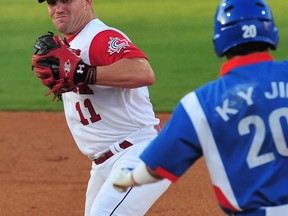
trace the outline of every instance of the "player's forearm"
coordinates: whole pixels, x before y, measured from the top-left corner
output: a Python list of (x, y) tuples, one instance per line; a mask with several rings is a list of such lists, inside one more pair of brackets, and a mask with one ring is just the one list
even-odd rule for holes
[(149, 63), (146, 59), (142, 58), (136, 58), (132, 59), (122, 59), (110, 65), (106, 66), (101, 66), (97, 67), (97, 72), (96, 85), (108, 86), (122, 88), (136, 88), (140, 87), (153, 85), (155, 81), (154, 73)]

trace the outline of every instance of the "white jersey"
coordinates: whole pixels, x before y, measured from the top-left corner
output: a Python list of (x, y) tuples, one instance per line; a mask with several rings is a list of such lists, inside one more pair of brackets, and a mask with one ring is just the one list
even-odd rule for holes
[[(84, 90), (78, 89), (77, 92), (69, 92), (63, 94), (63, 102), (67, 122), (71, 132), (81, 152), (86, 155), (92, 157), (104, 151), (115, 143), (119, 143), (126, 140), (134, 144), (138, 143), (142, 140), (151, 140), (158, 134), (153, 127), (159, 124), (159, 119), (155, 118), (147, 87), (136, 88), (132, 89), (108, 87), (93, 85), (89, 85), (89, 89)], [(142, 57), (147, 58), (141, 51), (132, 44), (125, 34), (116, 29), (107, 26), (98, 19), (94, 19), (83, 28), (74, 38), (67, 39), (72, 48), (81, 50), (81, 57), (85, 63), (97, 66), (108, 65), (122, 58)], [(117, 76), (117, 71), (114, 75)]]

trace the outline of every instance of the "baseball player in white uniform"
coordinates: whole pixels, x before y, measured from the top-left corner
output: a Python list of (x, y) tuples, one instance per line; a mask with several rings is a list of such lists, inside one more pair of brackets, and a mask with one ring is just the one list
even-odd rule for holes
[[(92, 163), (91, 174), (86, 194), (85, 216), (136, 216), (144, 215), (152, 205), (169, 187), (171, 181), (165, 180), (149, 185), (132, 188), (126, 193), (117, 192), (112, 185), (113, 174), (123, 167), (129, 167), (133, 168), (140, 162), (139, 155), (146, 146), (159, 134), (159, 120), (155, 116), (150, 100), (147, 86), (154, 83), (154, 74), (145, 54), (134, 45), (124, 33), (114, 28), (109, 27), (98, 19), (92, 8), (92, 0), (46, 0), (48, 7), (48, 12), (53, 23), (72, 48), (80, 51), (80, 56), (83, 64), (78, 64), (73, 81), (77, 87), (70, 89), (66, 92), (61, 94), (66, 118), (70, 130), (80, 151), (91, 159)], [(48, 67), (42, 69), (34, 59), (33, 64), (35, 72), (42, 82), (50, 88), (52, 85), (45, 84), (45, 78), (40, 74), (47, 73), (51, 74), (52, 69)], [(85, 77), (85, 85), (76, 85), (76, 76), (86, 75), (86, 66), (93, 68), (93, 74), (89, 78)], [(68, 60), (65, 64), (65, 69), (73, 67), (73, 61)], [(39, 4), (46, 1), (38, 0)]]

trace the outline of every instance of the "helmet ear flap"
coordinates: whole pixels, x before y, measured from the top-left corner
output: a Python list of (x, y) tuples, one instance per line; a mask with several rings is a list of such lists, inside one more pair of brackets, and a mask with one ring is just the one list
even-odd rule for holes
[(278, 30), (274, 23), (272, 13), (269, 7), (264, 0), (223, 0), (218, 7), (215, 15), (214, 26), (214, 35), (213, 39), (215, 52), (216, 52), (217, 56), (221, 57), (230, 49), (234, 47), (238, 46), (242, 44), (260, 42), (264, 43), (269, 44), (272, 49), (276, 49), (278, 44), (279, 38)]

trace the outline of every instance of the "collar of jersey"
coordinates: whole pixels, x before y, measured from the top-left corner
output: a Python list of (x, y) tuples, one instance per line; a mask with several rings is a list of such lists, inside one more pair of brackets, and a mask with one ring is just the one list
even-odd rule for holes
[(77, 33), (66, 39), (67, 42), (70, 43), (71, 43), (76, 36), (80, 33), (82, 29), (81, 30), (77, 32)]
[(84, 28), (82, 28), (76, 33), (70, 37), (68, 38), (66, 38), (66, 40), (68, 43), (72, 42), (75, 37), (86, 27), (88, 23), (95, 19), (97, 19), (99, 18), (95, 18), (91, 20), (87, 23), (87, 24), (82, 27)]
[(225, 75), (233, 69), (240, 66), (244, 66), (246, 65), (253, 64), (266, 61), (274, 60), (272, 56), (267, 52), (258, 52), (260, 53), (255, 53), (243, 56), (238, 57), (227, 61), (221, 66), (221, 70), (220, 75), (221, 77)]

